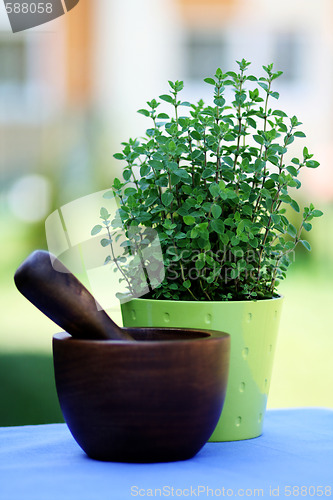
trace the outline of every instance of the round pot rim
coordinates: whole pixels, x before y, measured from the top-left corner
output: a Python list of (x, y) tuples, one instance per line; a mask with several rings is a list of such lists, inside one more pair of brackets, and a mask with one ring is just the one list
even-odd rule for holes
[(135, 333), (138, 329), (143, 330), (163, 331), (168, 330), (181, 333), (185, 331), (195, 333), (203, 333), (202, 337), (189, 338), (169, 339), (143, 340), (104, 340), (82, 339), (74, 338), (66, 332), (59, 332), (53, 335), (53, 342), (67, 342), (90, 346), (99, 346), (104, 349), (108, 346), (118, 346), (131, 348), (135, 347), (140, 349), (151, 348), (154, 346), (167, 345), (180, 345), (196, 343), (228, 342), (230, 335), (225, 332), (206, 329), (181, 328), (165, 327), (158, 328), (154, 327), (134, 328), (128, 328), (129, 333)]
[(223, 300), (219, 301), (197, 300), (198, 301), (190, 300), (183, 300), (163, 299), (139, 298), (133, 298), (125, 302), (121, 303), (121, 305), (129, 303), (135, 301), (144, 302), (163, 303), (167, 304), (170, 303), (175, 304), (173, 303), (192, 304), (242, 304), (261, 303), (265, 303), (275, 301), (284, 300), (284, 295), (280, 295), (267, 299), (261, 299), (257, 300), (253, 299), (249, 300)]

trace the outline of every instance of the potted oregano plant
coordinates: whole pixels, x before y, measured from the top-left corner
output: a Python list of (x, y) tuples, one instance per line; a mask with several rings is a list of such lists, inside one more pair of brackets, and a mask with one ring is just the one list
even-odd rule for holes
[[(305, 146), (300, 158), (293, 157), (289, 149), (296, 139), (306, 137), (296, 116), (289, 118), (285, 112), (271, 105), (280, 97), (273, 87), (274, 82), (283, 72), (273, 70), (273, 64), (263, 67), (263, 76), (248, 75), (249, 62), (243, 60), (238, 63), (238, 72), (217, 70), (215, 76), (204, 79), (212, 89), (212, 103), (206, 105), (201, 99), (197, 104), (181, 101), (182, 81), (169, 82), (170, 92), (148, 102), (146, 108), (138, 111), (151, 121), (145, 137), (124, 142), (122, 152), (113, 155), (124, 162), (123, 180), (115, 179), (112, 190), (104, 194), (106, 198), (115, 196), (120, 200), (116, 218), (112, 218), (104, 206), (100, 212), (109, 235), (101, 241), (103, 246), (112, 246), (117, 229), (123, 227), (127, 236), (135, 228), (148, 228), (157, 232), (162, 250), (164, 268), (146, 260), (146, 270), (154, 264), (159, 274), (149, 280), (143, 297), (122, 303), (123, 320), (126, 326), (164, 326), (206, 328), (225, 331), (231, 334), (231, 363), (227, 395), (220, 422), (213, 435), (212, 440), (235, 440), (261, 435), (282, 301), (277, 289), (293, 259), (296, 246), (300, 244), (310, 251), (310, 245), (303, 235), (311, 229), (311, 220), (323, 214), (311, 204), (301, 211), (293, 193), (302, 186), (298, 176), (304, 168), (317, 168), (319, 164)], [(130, 293), (131, 281), (138, 278), (126, 268), (126, 259), (131, 253), (132, 244), (123, 242), (124, 255), (117, 259), (113, 253), (105, 259), (114, 263)], [(170, 105), (170, 113), (158, 111), (162, 100)], [(299, 213), (299, 225), (292, 223), (291, 210)], [(96, 235), (103, 227), (98, 224), (91, 232)], [(145, 242), (141, 234), (137, 241)]]

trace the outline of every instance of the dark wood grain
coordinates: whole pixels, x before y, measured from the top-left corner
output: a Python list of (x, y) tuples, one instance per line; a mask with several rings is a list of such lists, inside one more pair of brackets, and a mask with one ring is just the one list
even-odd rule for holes
[(76, 441), (90, 457), (101, 460), (136, 462), (149, 462), (183, 460), (194, 456), (208, 440), (218, 421), (222, 408), (226, 391), (230, 349), (230, 339), (228, 335), (218, 332), (172, 329), (129, 329), (136, 342), (90, 341), (73, 339), (65, 333), (55, 335), (53, 341), (54, 365), (57, 390), (64, 417)]
[(53, 321), (75, 338), (96, 339), (133, 340), (126, 330), (118, 327), (98, 304), (90, 293), (78, 279), (57, 259), (46, 251), (39, 250), (32, 253), (21, 265), (15, 273), (14, 280), (19, 291), (40, 310)]

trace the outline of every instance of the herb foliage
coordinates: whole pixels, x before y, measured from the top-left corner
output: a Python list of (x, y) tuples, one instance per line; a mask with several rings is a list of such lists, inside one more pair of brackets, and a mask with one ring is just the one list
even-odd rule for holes
[[(115, 179), (112, 189), (105, 197), (116, 195), (121, 201), (117, 216), (113, 221), (105, 208), (101, 208), (101, 217), (108, 231), (117, 230), (122, 224), (127, 232), (131, 226), (153, 228), (159, 233), (166, 274), (161, 284), (155, 288), (150, 286), (148, 296), (155, 299), (194, 300), (245, 300), (270, 298), (276, 295), (279, 281), (285, 277), (296, 246), (301, 243), (309, 251), (310, 245), (303, 235), (312, 228), (311, 220), (323, 214), (311, 204), (302, 210), (301, 222), (297, 227), (291, 222), (289, 206), (298, 213), (300, 208), (292, 193), (301, 187), (299, 173), (304, 168), (317, 168), (319, 164), (304, 146), (301, 158), (288, 158), (289, 147), (297, 139), (306, 137), (296, 116), (289, 118), (285, 112), (271, 106), (280, 96), (273, 88), (273, 83), (283, 72), (273, 72), (273, 64), (263, 66), (264, 76), (257, 77), (248, 73), (249, 62), (243, 60), (238, 63), (238, 72), (217, 70), (214, 76), (204, 80), (213, 90), (213, 103), (206, 106), (202, 100), (195, 104), (182, 101), (180, 95), (183, 88), (183, 81), (169, 82), (170, 92), (148, 102), (147, 107), (138, 111), (151, 122), (144, 139), (130, 139), (114, 157), (125, 162), (123, 180)], [(160, 101), (170, 104), (170, 114), (159, 112)], [(91, 234), (97, 234), (102, 226), (95, 226)], [(112, 245), (111, 232), (108, 244)]]

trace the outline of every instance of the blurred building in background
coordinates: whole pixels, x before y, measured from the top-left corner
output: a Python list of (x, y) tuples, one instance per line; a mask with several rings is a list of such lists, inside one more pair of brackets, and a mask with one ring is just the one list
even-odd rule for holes
[[(333, 72), (332, 7), (330, 0), (300, 0), (275, 2), (271, 0), (91, 0), (81, 0), (75, 9), (62, 18), (37, 28), (16, 34), (11, 33), (5, 10), (1, 5), (0, 34), (0, 120), (2, 185), (7, 194), (5, 202), (16, 214), (29, 219), (29, 202), (31, 206), (31, 219), (44, 218), (52, 204), (66, 202), (107, 186), (120, 167), (112, 160), (112, 154), (119, 149), (121, 141), (143, 133), (147, 125), (146, 119), (135, 112), (149, 100), (168, 90), (167, 79), (183, 79), (185, 83), (184, 99), (208, 98), (209, 86), (202, 83), (203, 78), (213, 74), (218, 66), (226, 70), (235, 69), (235, 61), (244, 57), (252, 62), (251, 70), (257, 74), (263, 64), (274, 62), (275, 68), (283, 70), (284, 74), (276, 84), (281, 95), (279, 107), (301, 118), (308, 136), (307, 142), (322, 164), (320, 172), (309, 172), (305, 181), (316, 197), (331, 199), (333, 195), (333, 177), (330, 161), (333, 138), (331, 81)], [(33, 185), (40, 196), (35, 198)]]

